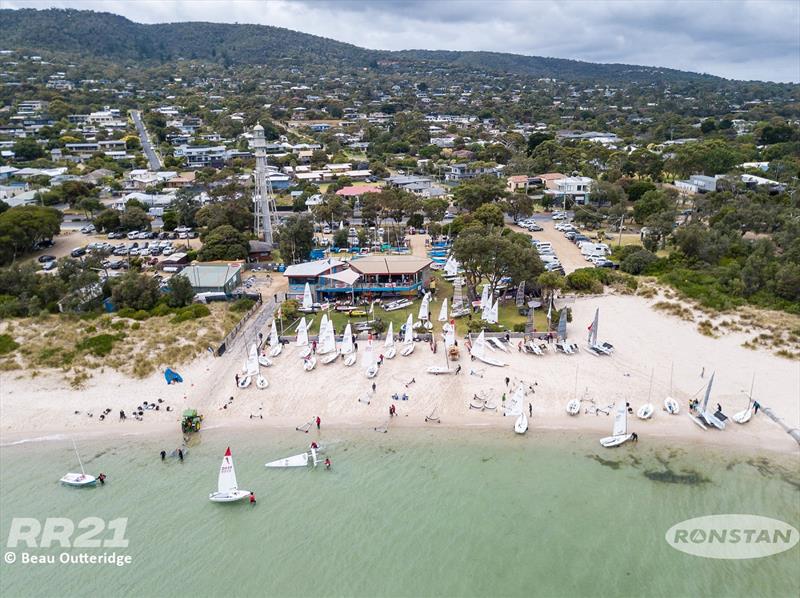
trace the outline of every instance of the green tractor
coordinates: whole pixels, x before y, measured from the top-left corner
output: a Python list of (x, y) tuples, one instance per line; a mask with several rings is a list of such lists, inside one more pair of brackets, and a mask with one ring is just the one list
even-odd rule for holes
[(182, 415), (181, 426), (183, 433), (199, 432), (203, 418), (195, 409), (186, 409)]

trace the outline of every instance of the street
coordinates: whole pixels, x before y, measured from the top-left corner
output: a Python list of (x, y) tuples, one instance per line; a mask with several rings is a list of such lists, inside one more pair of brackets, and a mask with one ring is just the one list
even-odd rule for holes
[(136, 110), (131, 110), (130, 113), (138, 132), (143, 151), (148, 160), (151, 171), (159, 171), (162, 167), (161, 160), (153, 148), (141, 117), (140, 111)]

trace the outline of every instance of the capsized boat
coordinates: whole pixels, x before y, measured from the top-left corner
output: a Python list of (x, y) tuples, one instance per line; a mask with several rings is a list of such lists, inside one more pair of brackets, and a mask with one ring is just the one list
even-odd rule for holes
[(246, 490), (239, 489), (236, 477), (235, 470), (230, 447), (228, 447), (223, 458), (220, 468), (218, 478), (218, 487), (217, 491), (209, 494), (209, 500), (216, 502), (234, 502), (249, 496), (250, 492)]
[(266, 463), (264, 467), (272, 468), (306, 467), (310, 462), (314, 468), (318, 465), (318, 449), (312, 447), (308, 452), (277, 460)]
[(738, 412), (731, 416), (732, 420), (739, 424), (744, 424), (750, 421), (754, 413), (755, 402), (752, 397), (754, 381), (755, 375), (753, 375), (753, 381), (751, 382), (751, 386), (750, 393), (748, 397), (748, 405), (746, 409), (742, 411)]
[(93, 476), (86, 474), (74, 440), (73, 438), (73, 447), (80, 467), (81, 473), (75, 473), (71, 472), (64, 475), (59, 481), (64, 484), (75, 487), (87, 487), (96, 485), (97, 479)]

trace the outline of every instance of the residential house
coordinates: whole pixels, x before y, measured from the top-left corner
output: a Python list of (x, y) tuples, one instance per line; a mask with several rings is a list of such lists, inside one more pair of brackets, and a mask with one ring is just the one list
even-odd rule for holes
[(694, 195), (700, 193), (705, 193), (715, 191), (717, 186), (717, 181), (716, 177), (711, 177), (703, 175), (693, 175), (687, 180), (676, 180), (674, 183), (675, 187), (684, 195)]
[(230, 296), (241, 284), (242, 264), (238, 262), (226, 263), (210, 262), (208, 263), (193, 264), (186, 267), (176, 276), (185, 276), (191, 283), (195, 293), (223, 293)]
[(527, 193), (530, 183), (530, 178), (526, 175), (513, 175), (507, 178), (507, 190), (512, 193), (522, 192)]
[(446, 181), (458, 182), (475, 178), (484, 175), (501, 176), (501, 170), (497, 166), (480, 163), (461, 163), (450, 165), (445, 171), (444, 176)]

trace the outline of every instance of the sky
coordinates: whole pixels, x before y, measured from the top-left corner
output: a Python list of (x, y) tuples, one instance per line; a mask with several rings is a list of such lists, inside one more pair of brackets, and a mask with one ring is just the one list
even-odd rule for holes
[(800, 1), (796, 0), (581, 0), (546, 1), (542, 0), (69, 0), (0, 0), (3, 8), (75, 8), (117, 13), (139, 23), (201, 21), (273, 25), (335, 39), (371, 49), (399, 50), (403, 49), (480, 50), (583, 60), (591, 62), (611, 62), (675, 68), (737, 79), (800, 82)]

